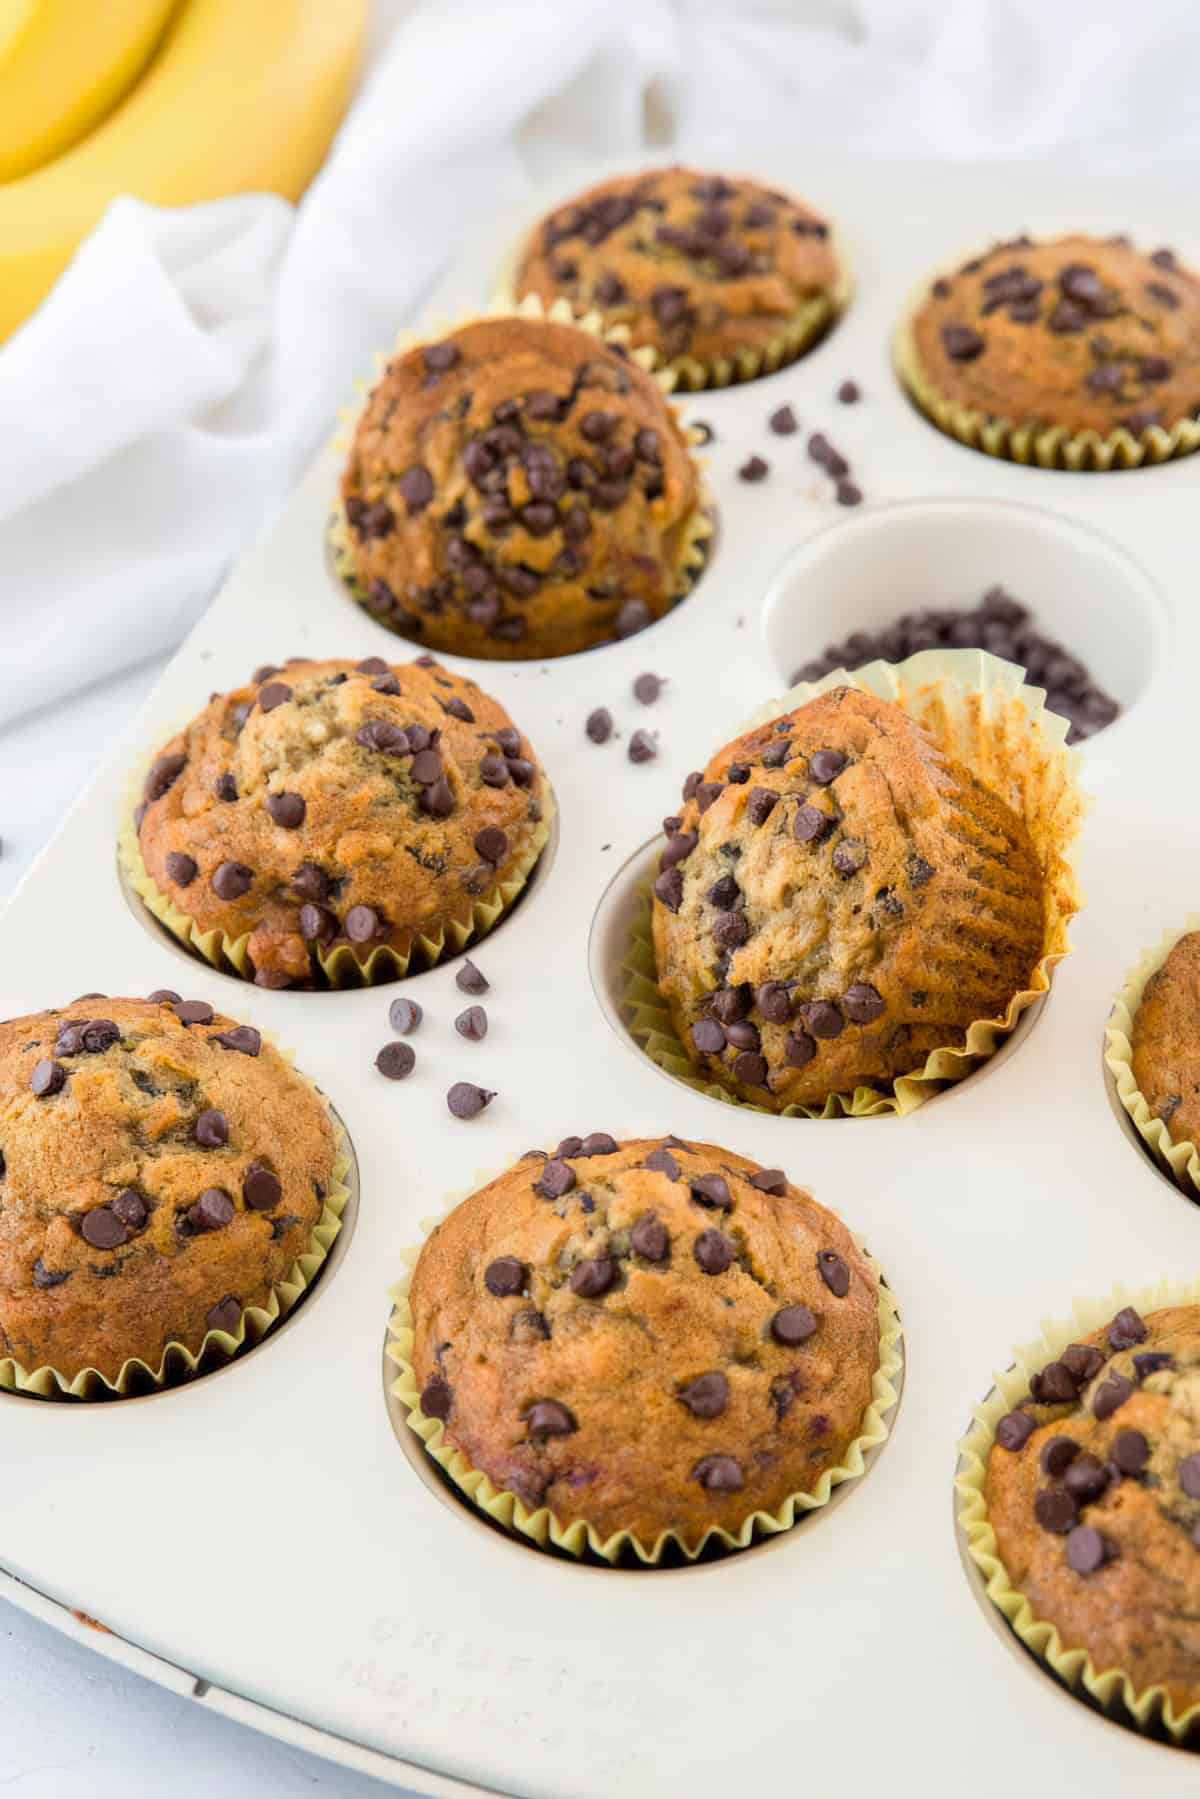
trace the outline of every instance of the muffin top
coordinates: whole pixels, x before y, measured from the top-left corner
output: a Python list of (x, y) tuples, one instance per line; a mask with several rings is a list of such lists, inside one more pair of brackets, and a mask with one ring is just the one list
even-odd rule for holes
[(231, 940), (246, 936), (256, 983), (272, 988), (309, 982), (319, 956), (347, 946), (361, 964), (383, 947), (408, 957), (418, 937), (435, 941), (449, 920), (470, 921), (474, 902), (492, 892), (545, 843), (547, 786), (531, 747), (501, 706), (472, 681), (452, 675), (428, 658), (402, 666), (372, 657), (360, 662), (291, 660), (283, 668), (260, 668), (251, 684), (214, 698), (189, 726), (163, 746), (146, 779), (138, 826), (141, 854), (156, 886), (204, 931), (219, 929)]
[(1071, 1346), (1033, 1378), (1031, 1395), (1001, 1421), (986, 1467), (985, 1501), (1001, 1558), (1013, 1585), (1025, 1594), (1037, 1619), (1054, 1624), (1066, 1648), (1086, 1648), (1098, 1670), (1116, 1667), (1129, 1673), (1138, 1692), (1161, 1681), (1177, 1713), (1200, 1701), (1200, 1305), (1159, 1309), (1143, 1319), (1132, 1307), (1121, 1310), (1109, 1325)]
[(1200, 282), (1166, 249), (1144, 256), (1124, 238), (1099, 239), (1075, 234), (1038, 243), (1023, 237), (997, 246), (936, 280), (911, 322), (917, 358), (927, 380), (945, 398), (990, 417), (1060, 427), (1071, 433), (1094, 431), (1105, 437), (1120, 425), (1137, 435), (1156, 424), (1168, 428), (1200, 409)]
[(832, 300), (841, 276), (826, 220), (800, 201), (748, 179), (731, 179), (678, 166), (604, 181), (550, 213), (534, 231), (521, 253), (514, 281), (518, 296), (535, 293), (547, 304), (564, 296), (579, 310), (599, 309), (606, 325), (627, 325), (634, 346), (650, 346), (667, 363), (687, 357), (706, 365), (744, 350), (763, 352), (802, 307), (820, 296)]
[(393, 358), (373, 391), (358, 424), (342, 482), (349, 562), (365, 604), (385, 623), (433, 648), (490, 658), (527, 658), (563, 655), (632, 634), (665, 613), (687, 584), (685, 569), (699, 501), (698, 474), (659, 385), (623, 349), (573, 326), (523, 316), (486, 319)]
[(1181, 936), (1160, 968), (1147, 981), (1132, 1027), (1132, 1067), (1137, 1087), (1145, 1097), (1153, 1115), (1163, 1121), (1173, 1142), (1200, 1142), (1200, 932)]
[(532, 1508), (545, 1503), (564, 1525), (581, 1518), (603, 1539), (627, 1530), (648, 1548), (668, 1529), (695, 1549), (712, 1526), (732, 1531), (758, 1508), (772, 1513), (795, 1492), (811, 1492), (860, 1432), (879, 1358), (878, 1288), (846, 1226), (783, 1175), (712, 1145), (649, 1139), (620, 1144), (599, 1133), (565, 1140), (550, 1157), (535, 1151), (456, 1207), (425, 1242), (412, 1280), (413, 1365), (425, 1415), (444, 1419), (446, 1436), (473, 1464)]
[(1023, 821), (962, 766), (948, 758), (898, 706), (856, 689), (840, 686), (735, 740), (685, 782), (682, 811), (665, 821), (667, 840), (654, 886), (653, 931), (659, 987), (695, 1066), (739, 1097), (769, 1109), (814, 1105), (865, 1084), (885, 1091), (895, 1077), (922, 1066), (933, 1048), (960, 1045), (970, 1022), (1002, 1016), (1011, 997), (1025, 988), (1043, 949), (1043, 874)]
[(66, 1006), (0, 1024), (0, 1343), (26, 1371), (50, 1365), (67, 1378), (92, 1367), (114, 1383), (127, 1359), (139, 1358), (157, 1372), (168, 1342), (179, 1341), (195, 1354), (210, 1328), (235, 1332), (244, 1307), (263, 1304), (308, 1246), (330, 1184), (334, 1160), (333, 1130), (321, 1098), (253, 1028), (236, 1025), (201, 1001), (114, 999), (90, 994)]

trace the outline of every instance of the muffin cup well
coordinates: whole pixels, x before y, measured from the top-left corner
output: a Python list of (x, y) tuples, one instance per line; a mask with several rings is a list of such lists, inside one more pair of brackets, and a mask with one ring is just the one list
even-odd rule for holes
[[(415, 934), (407, 955), (389, 945), (376, 946), (362, 961), (348, 943), (335, 944), (327, 950), (317, 946), (314, 959), (329, 988), (377, 985), (404, 978), (411, 970), (431, 968), (448, 955), (458, 955), (489, 932), (522, 894), (549, 840), (556, 807), (548, 780), (544, 782), (543, 817), (534, 832), (534, 845), (486, 895), (475, 899), (459, 919), (447, 919), (435, 934)], [(218, 929), (205, 931), (158, 887), (144, 864), (133, 814), (152, 758), (147, 758), (130, 786), (118, 839), (118, 859), (129, 885), (151, 916), (175, 936), (186, 950), (197, 955), (219, 970), (252, 981), (255, 976), (248, 949), (250, 932), (233, 939)]]
[(1039, 420), (996, 418), (953, 400), (940, 392), (924, 371), (916, 346), (912, 320), (929, 295), (931, 283), (924, 283), (897, 326), (893, 344), (893, 358), (897, 376), (916, 404), (942, 432), (971, 448), (995, 457), (1049, 469), (1064, 469), (1076, 472), (1102, 472), (1165, 462), (1200, 449), (1200, 420), (1184, 417), (1169, 428), (1156, 425), (1136, 434), (1121, 425), (1105, 436), (1094, 430), (1075, 433)]
[(1146, 985), (1185, 934), (1200, 930), (1200, 914), (1191, 914), (1181, 928), (1167, 932), (1156, 947), (1144, 953), (1126, 979), (1113, 1002), (1105, 1034), (1105, 1063), (1114, 1079), (1118, 1098), (1154, 1160), (1176, 1183), (1189, 1198), (1200, 1200), (1200, 1148), (1190, 1140), (1174, 1142), (1164, 1121), (1154, 1115), (1135, 1078), (1132, 1065), (1132, 1031)]
[(1054, 1624), (1037, 1618), (1028, 1599), (1012, 1583), (1000, 1557), (984, 1494), (987, 1461), (999, 1420), (1028, 1394), (1030, 1376), (1047, 1362), (1057, 1359), (1069, 1344), (1095, 1331), (1123, 1307), (1131, 1305), (1142, 1315), (1169, 1306), (1200, 1303), (1200, 1280), (1165, 1280), (1136, 1292), (1117, 1286), (1108, 1298), (1075, 1300), (1072, 1319), (1044, 1321), (1040, 1338), (1013, 1351), (1013, 1367), (994, 1376), (994, 1388), (974, 1412), (972, 1426), (957, 1446), (956, 1513), (971, 1558), (985, 1579), (987, 1597), (1001, 1612), (1021, 1642), (1071, 1688), (1082, 1688), (1110, 1714), (1127, 1712), (1140, 1729), (1161, 1725), (1175, 1741), (1183, 1740), (1200, 1715), (1200, 1703), (1177, 1715), (1161, 1684), (1137, 1691), (1129, 1674), (1118, 1667), (1098, 1671), (1086, 1649), (1065, 1647)]
[[(576, 316), (564, 298), (547, 309), (535, 295), (517, 303), (510, 294), (498, 293), (483, 312), (467, 313), (432, 333), (401, 332), (390, 350), (375, 354), (373, 378), (380, 378), (390, 358), (486, 318), (518, 316), (574, 326), (603, 341), (626, 345), (630, 333), (621, 327), (605, 331), (598, 311)], [(703, 477), (703, 464), (695, 458), (699, 479), (698, 501), (687, 525), (676, 568), (672, 607), (691, 591), (707, 563), (715, 527), (715, 505)], [(395, 625), (372, 609), (369, 596), (355, 574), (348, 521), (339, 491), (335, 496), (327, 526), (327, 547), (336, 577), (360, 606), (393, 633)], [(342, 408), (331, 446), (343, 460), (348, 454), (359, 418), (367, 402), (374, 381), (359, 381), (354, 399)], [(677, 384), (673, 372), (655, 367), (656, 359), (651, 349), (629, 350), (630, 358), (654, 378), (666, 398)], [(675, 407), (666, 403), (684, 439), (693, 447), (705, 441), (703, 434), (686, 426)]]
[[(1067, 721), (1045, 710), (1043, 690), (1023, 685), (1019, 667), (981, 651), (926, 650), (896, 665), (877, 661), (849, 673), (839, 669), (815, 683), (804, 683), (758, 710), (736, 733), (755, 728), (833, 688), (850, 685), (896, 703), (929, 732), (940, 749), (962, 764), (1024, 820), (1046, 879), (1046, 907), (1043, 948), (1026, 988), (1013, 995), (1002, 1016), (971, 1022), (962, 1045), (934, 1049), (920, 1070), (898, 1077), (888, 1093), (864, 1085), (847, 1094), (829, 1095), (821, 1107), (787, 1106), (780, 1115), (819, 1118), (910, 1113), (943, 1088), (970, 1075), (1014, 1029), (1022, 1013), (1049, 991), (1053, 970), (1070, 950), (1068, 924), (1083, 903), (1073, 860), (1086, 802), (1077, 787), (1078, 752), (1066, 748)], [(651, 931), (651, 904), (648, 886), (625, 957), (623, 1001), (631, 1034), (657, 1067), (711, 1097), (765, 1112), (696, 1073), (659, 991)]]
[[(348, 1180), (351, 1164), (347, 1133), (318, 1088), (308, 1083), (325, 1108), (333, 1131), (335, 1151), (328, 1190), (308, 1248), (297, 1257), (286, 1277), (274, 1283), (265, 1305), (245, 1307), (234, 1331), (210, 1329), (195, 1352), (178, 1342), (168, 1343), (156, 1369), (137, 1357), (124, 1362), (114, 1382), (95, 1368), (84, 1368), (71, 1377), (46, 1364), (29, 1371), (12, 1357), (0, 1358), (0, 1389), (52, 1400), (70, 1399), (88, 1401), (141, 1396), (184, 1384), (201, 1372), (213, 1372), (248, 1345), (256, 1345), (291, 1311), (319, 1273), (340, 1230), (350, 1191)], [(294, 1066), (293, 1053), (262, 1032), (300, 1080), (305, 1079)]]
[[(798, 1491), (788, 1496), (774, 1512), (758, 1510), (746, 1516), (735, 1534), (717, 1526), (709, 1529), (695, 1546), (689, 1548), (675, 1531), (665, 1531), (650, 1545), (630, 1531), (619, 1531), (604, 1539), (583, 1519), (564, 1526), (546, 1505), (531, 1510), (516, 1494), (499, 1488), (460, 1451), (445, 1441), (444, 1424), (422, 1413), (415, 1373), (410, 1359), (414, 1337), (408, 1293), (422, 1244), (412, 1245), (401, 1251), (407, 1271), (389, 1291), (393, 1304), (385, 1353), (398, 1369), (390, 1390), (409, 1413), (408, 1421), (430, 1456), (468, 1500), (493, 1522), (539, 1547), (550, 1545), (580, 1559), (587, 1551), (613, 1566), (630, 1555), (647, 1566), (657, 1566), (670, 1546), (688, 1561), (696, 1561), (712, 1543), (731, 1551), (747, 1547), (757, 1539), (789, 1530), (802, 1516), (827, 1504), (835, 1487), (865, 1473), (864, 1454), (886, 1442), (899, 1393), (894, 1383), (902, 1368), (902, 1330), (897, 1304), (880, 1268), (855, 1233), (855, 1242), (877, 1282), (879, 1293), (879, 1362), (872, 1381), (872, 1398), (861, 1420), (860, 1434), (851, 1442), (841, 1465), (823, 1472), (813, 1492)], [(470, 1186), (445, 1195), (439, 1214), (421, 1222), (426, 1237), (458, 1204), (505, 1170), (481, 1171)]]

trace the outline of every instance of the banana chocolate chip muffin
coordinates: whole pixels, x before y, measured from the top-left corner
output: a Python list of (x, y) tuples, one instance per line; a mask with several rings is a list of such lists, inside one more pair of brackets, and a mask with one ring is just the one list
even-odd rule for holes
[(667, 1138), (625, 1142), (600, 1133), (566, 1139), (550, 1157), (535, 1151), (457, 1206), (425, 1242), (411, 1283), (412, 1367), (424, 1417), (443, 1420), (445, 1440), (494, 1483), (532, 1508), (546, 1506), (561, 1526), (582, 1520), (603, 1541), (627, 1531), (648, 1554), (667, 1531), (694, 1553), (713, 1528), (733, 1534), (755, 1512), (775, 1513), (793, 1494), (810, 1494), (862, 1433), (881, 1356), (878, 1282), (845, 1226), (781, 1173), (719, 1148)]
[(1036, 1620), (1056, 1627), (1064, 1649), (1085, 1649), (1098, 1673), (1123, 1669), (1137, 1693), (1161, 1684), (1176, 1715), (1200, 1702), (1200, 1305), (1178, 1305), (1151, 1312), (1144, 1318), (1131, 1306), (1119, 1311), (1110, 1324), (1070, 1346), (1032, 1378), (1029, 1395), (999, 1421), (986, 1463), (984, 1498), (998, 1554), (1011, 1585), (1025, 1596)]
[(164, 745), (149, 771), (136, 820), (140, 853), (153, 887), (174, 909), (167, 922), (219, 962), (222, 953), (264, 987), (307, 985), (316, 977), (380, 979), (404, 972), (412, 958), (434, 961), (444, 945), (458, 949), (515, 897), (548, 837), (549, 788), (530, 745), (501, 706), (472, 681), (450, 674), (430, 658), (395, 666), (373, 656), (361, 662), (292, 660), (282, 667), (261, 667), (249, 685), (214, 697), (188, 728)]
[(169, 1345), (180, 1344), (195, 1357), (212, 1330), (236, 1334), (245, 1308), (264, 1306), (312, 1241), (333, 1177), (336, 1148), (328, 1112), (320, 1097), (256, 1031), (215, 1013), (209, 1004), (166, 994), (146, 1000), (88, 996), (64, 1007), (0, 1023), (0, 1349), (26, 1372), (51, 1368), (67, 1382), (90, 1368), (115, 1385), (126, 1362), (138, 1359), (157, 1376)]
[(545, 305), (564, 297), (579, 311), (599, 310), (606, 327), (626, 326), (634, 346), (648, 346), (691, 388), (753, 378), (796, 358), (826, 329), (844, 305), (849, 281), (825, 219), (799, 200), (752, 180), (704, 173), (678, 166), (607, 180), (552, 211), (535, 230), (519, 255), (513, 283), (518, 297), (535, 293)]
[(568, 654), (633, 634), (664, 615), (691, 584), (700, 560), (699, 541), (707, 531), (698, 472), (660, 386), (624, 349), (582, 329), (534, 317), (484, 319), (393, 358), (360, 416), (342, 481), (342, 515), (334, 521), (335, 554), (358, 599), (384, 624), (434, 649), (493, 659), (540, 658)]
[(653, 936), (658, 985), (693, 1067), (740, 1098), (765, 1109), (811, 1108), (863, 1086), (885, 1092), (899, 1075), (921, 1068), (935, 1048), (961, 1046), (971, 1022), (1002, 1017), (1012, 997), (1026, 988), (1044, 947), (1044, 879), (1025, 822), (964, 767), (947, 757), (899, 706), (857, 689), (840, 686), (733, 741), (684, 783), (682, 810), (666, 821), (667, 839), (653, 891)]
[(1038, 242), (1023, 237), (997, 246), (936, 279), (900, 332), (898, 360), (902, 377), (934, 421), (964, 440), (1022, 460), (1065, 460), (1078, 467), (1120, 428), (1130, 436), (1118, 461), (1140, 461), (1151, 443), (1155, 454), (1171, 453), (1166, 434), (1200, 413), (1200, 281), (1166, 249), (1143, 255), (1124, 237), (1104, 239), (1074, 235)]
[(1200, 933), (1188, 932), (1178, 940), (1161, 966), (1148, 978), (1134, 1019), (1131, 1038), (1133, 1077), (1153, 1116), (1162, 1121), (1173, 1143), (1200, 1142), (1200, 983)]

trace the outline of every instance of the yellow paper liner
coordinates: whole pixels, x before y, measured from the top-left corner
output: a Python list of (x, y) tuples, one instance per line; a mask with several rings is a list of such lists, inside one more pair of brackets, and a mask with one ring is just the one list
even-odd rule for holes
[[(533, 833), (533, 846), (515, 862), (508, 875), (485, 896), (472, 901), (469, 911), (460, 919), (447, 918), (434, 934), (415, 933), (407, 953), (387, 944), (374, 947), (363, 961), (348, 943), (315, 949), (315, 961), (330, 988), (382, 984), (404, 978), (412, 968), (430, 969), (448, 954), (457, 955), (487, 934), (520, 897), (548, 843), (556, 806), (548, 780), (543, 773), (543, 816)], [(118, 861), (128, 883), (149, 913), (187, 949), (221, 971), (252, 981), (254, 973), (248, 949), (251, 932), (233, 939), (219, 929), (205, 931), (160, 890), (145, 866), (133, 814), (153, 758), (146, 758), (131, 783), (118, 836)]]
[(1053, 970), (1070, 950), (1068, 923), (1084, 903), (1075, 868), (1077, 840), (1086, 804), (1076, 784), (1080, 756), (1064, 744), (1070, 723), (1045, 709), (1045, 691), (1022, 684), (1022, 669), (985, 652), (925, 650), (896, 665), (876, 660), (852, 672), (836, 670), (814, 683), (802, 683), (760, 709), (733, 734), (737, 736), (804, 704), (829, 689), (849, 685), (894, 702), (928, 730), (942, 751), (963, 764), (1025, 821), (1046, 880), (1046, 918), (1043, 951), (1026, 987), (1011, 997), (1003, 1016), (971, 1022), (962, 1045), (934, 1049), (920, 1070), (898, 1077), (887, 1093), (868, 1086), (828, 1096), (822, 1106), (764, 1107), (742, 1099), (697, 1071), (677, 1033), (668, 1008), (659, 991), (651, 930), (651, 881), (647, 880), (623, 965), (622, 1004), (631, 1034), (658, 1067), (709, 1097), (775, 1115), (821, 1118), (908, 1114), (945, 1087), (970, 1075), (1014, 1029), (1021, 1015), (1049, 991)]
[(88, 1367), (68, 1377), (47, 1364), (29, 1372), (13, 1357), (0, 1358), (0, 1389), (56, 1401), (64, 1399), (91, 1401), (140, 1396), (183, 1384), (203, 1371), (212, 1372), (229, 1362), (245, 1345), (257, 1345), (295, 1305), (319, 1273), (340, 1230), (350, 1191), (347, 1179), (352, 1165), (347, 1133), (323, 1094), (295, 1068), (293, 1055), (263, 1030), (260, 1034), (322, 1101), (334, 1133), (334, 1160), (320, 1218), (314, 1226), (309, 1247), (296, 1258), (286, 1277), (275, 1281), (265, 1305), (244, 1307), (235, 1331), (210, 1329), (195, 1352), (180, 1342), (168, 1342), (156, 1370), (138, 1357), (125, 1361), (114, 1382), (97, 1369)]
[(1082, 1688), (1110, 1714), (1124, 1709), (1142, 1730), (1160, 1723), (1174, 1740), (1182, 1740), (1200, 1714), (1200, 1703), (1177, 1715), (1162, 1685), (1153, 1685), (1138, 1693), (1129, 1674), (1120, 1668), (1098, 1670), (1086, 1649), (1065, 1646), (1054, 1624), (1036, 1617), (1027, 1597), (1012, 1584), (999, 1554), (984, 1495), (987, 1461), (999, 1420), (1028, 1394), (1030, 1376), (1047, 1362), (1057, 1359), (1068, 1345), (1095, 1331), (1128, 1304), (1144, 1316), (1163, 1307), (1200, 1304), (1200, 1280), (1164, 1279), (1152, 1286), (1135, 1292), (1118, 1285), (1108, 1298), (1074, 1300), (1072, 1319), (1043, 1321), (1039, 1339), (1014, 1351), (1014, 1366), (993, 1376), (994, 1388), (974, 1411), (972, 1426), (959, 1443), (955, 1482), (957, 1518), (971, 1558), (985, 1579), (987, 1597), (1000, 1611), (1020, 1641), (1072, 1689)]
[(1173, 1141), (1165, 1122), (1153, 1114), (1147, 1100), (1138, 1087), (1132, 1066), (1132, 1042), (1133, 1022), (1149, 979), (1162, 965), (1183, 936), (1200, 929), (1200, 914), (1190, 914), (1181, 928), (1168, 931), (1157, 946), (1145, 952), (1126, 979), (1113, 1002), (1105, 1034), (1105, 1063), (1114, 1079), (1117, 1095), (1149, 1153), (1191, 1199), (1200, 1199), (1200, 1150), (1192, 1140)]
[[(343, 458), (348, 454), (358, 421), (374, 385), (393, 357), (486, 318), (517, 316), (571, 325), (607, 342), (627, 345), (629, 334), (624, 326), (605, 330), (598, 310), (576, 316), (566, 300), (557, 301), (548, 309), (533, 295), (518, 303), (509, 295), (499, 292), (482, 312), (469, 313), (426, 332), (403, 331), (388, 352), (376, 352), (372, 380), (358, 382), (355, 398), (341, 409), (331, 447)], [(702, 461), (693, 457), (699, 484), (697, 504), (688, 520), (680, 550), (672, 608), (692, 590), (707, 562), (716, 523), (715, 504), (704, 479)], [(333, 498), (325, 542), (334, 574), (354, 600), (384, 627), (408, 641), (417, 642), (372, 608), (368, 595), (356, 576), (348, 521), (339, 491)], [(684, 424), (678, 409), (666, 399), (677, 383), (673, 372), (657, 367), (653, 350), (629, 349), (630, 359), (651, 376), (662, 391), (669, 411), (684, 440), (693, 447), (705, 441), (703, 434)]]
[(1080, 472), (1103, 472), (1165, 462), (1200, 449), (1200, 420), (1184, 416), (1169, 428), (1157, 424), (1136, 435), (1121, 425), (1105, 436), (1093, 429), (1074, 433), (1040, 420), (1016, 420), (991, 416), (944, 396), (927, 376), (920, 361), (913, 330), (913, 319), (930, 294), (931, 283), (925, 282), (901, 319), (893, 340), (893, 361), (898, 378), (918, 407), (944, 433), (971, 448), (994, 457), (1029, 465)]
[[(747, 1515), (735, 1533), (712, 1526), (692, 1548), (674, 1531), (663, 1531), (652, 1545), (646, 1545), (631, 1531), (618, 1531), (605, 1540), (583, 1519), (564, 1526), (546, 1505), (531, 1510), (515, 1493), (499, 1488), (460, 1451), (445, 1441), (443, 1421), (426, 1417), (421, 1410), (415, 1374), (410, 1358), (414, 1338), (408, 1292), (422, 1245), (410, 1245), (401, 1252), (407, 1271), (388, 1291), (393, 1301), (385, 1353), (399, 1370), (390, 1390), (408, 1412), (408, 1422), (427, 1452), (465, 1497), (493, 1522), (543, 1548), (548, 1543), (578, 1558), (588, 1551), (613, 1566), (627, 1551), (649, 1567), (658, 1564), (669, 1545), (689, 1561), (696, 1561), (713, 1542), (729, 1550), (743, 1549), (757, 1538), (787, 1531), (804, 1515), (827, 1504), (835, 1487), (864, 1474), (866, 1453), (884, 1444), (890, 1432), (890, 1418), (900, 1397), (894, 1383), (902, 1368), (902, 1328), (897, 1304), (881, 1270), (856, 1233), (851, 1233), (879, 1288), (879, 1362), (872, 1380), (872, 1399), (863, 1415), (861, 1432), (848, 1447), (843, 1464), (823, 1471), (813, 1493), (798, 1491), (788, 1496), (774, 1512), (759, 1510)], [(440, 1213), (420, 1225), (426, 1236), (453, 1208), (505, 1170), (479, 1172), (471, 1185), (446, 1196)]]

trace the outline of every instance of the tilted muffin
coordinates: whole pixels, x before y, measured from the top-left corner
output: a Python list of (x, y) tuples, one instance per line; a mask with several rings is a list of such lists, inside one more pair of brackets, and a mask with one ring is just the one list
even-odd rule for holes
[(999, 1558), (1011, 1585), (1027, 1599), (1035, 1621), (1055, 1626), (1064, 1649), (1085, 1649), (1099, 1674), (1116, 1668), (1128, 1675), (1136, 1694), (1161, 1683), (1176, 1716), (1200, 1702), (1200, 1306), (1186, 1303), (1147, 1313), (1125, 1306), (1107, 1326), (1072, 1344), (1033, 1377), (1030, 1395), (997, 1422), (982, 1491)]
[(1200, 933), (1190, 932), (1180, 938), (1160, 967), (1148, 979), (1132, 1023), (1132, 1070), (1138, 1089), (1144, 1095), (1152, 1115), (1162, 1121), (1173, 1143), (1200, 1143)]
[(880, 1357), (879, 1289), (874, 1274), (844, 1225), (783, 1175), (717, 1147), (665, 1138), (618, 1143), (602, 1133), (563, 1141), (551, 1158), (534, 1152), (457, 1206), (424, 1243), (408, 1295), (414, 1334), (411, 1363), (424, 1416), (444, 1421), (445, 1438), (494, 1483), (532, 1508), (547, 1506), (562, 1527), (581, 1519), (601, 1541), (628, 1531), (648, 1553), (666, 1531), (694, 1553), (713, 1528), (733, 1534), (758, 1510), (773, 1514), (793, 1495), (812, 1492), (862, 1433)]
[(1036, 243), (1025, 237), (999, 245), (936, 280), (903, 328), (899, 342), (899, 372), (941, 428), (999, 454), (1079, 466), (1110, 464), (1101, 448), (1119, 428), (1131, 438), (1114, 460), (1125, 464), (1195, 446), (1191, 437), (1172, 446), (1167, 436), (1200, 410), (1200, 281), (1166, 249), (1143, 255), (1124, 238), (1101, 239), (1072, 235)]
[(335, 1146), (329, 1115), (320, 1097), (252, 1027), (237, 1025), (200, 1001), (113, 999), (94, 994), (57, 1009), (0, 1023), (0, 1345), (28, 1373), (48, 1367), (68, 1381), (89, 1368), (115, 1385), (126, 1361), (140, 1360), (156, 1375), (172, 1342), (197, 1356), (210, 1330), (236, 1334), (245, 1307), (263, 1307), (311, 1244), (334, 1176)]
[(896, 705), (854, 688), (838, 687), (733, 741), (685, 783), (683, 809), (672, 817), (653, 892), (653, 934), (658, 986), (693, 1066), (740, 1098), (770, 1110), (814, 1106), (863, 1086), (885, 1091), (898, 1076), (922, 1067), (934, 1048), (961, 1045), (972, 1021), (1002, 1017), (1043, 953), (1044, 879), (1025, 823)]
[(223, 953), (268, 988), (308, 983), (315, 975), (387, 977), (405, 970), (411, 957), (435, 960), (445, 940), (459, 949), (482, 921), (514, 898), (548, 837), (549, 788), (532, 749), (501, 706), (472, 681), (450, 674), (430, 659), (394, 666), (372, 656), (360, 662), (290, 660), (283, 668), (260, 668), (251, 684), (214, 698), (186, 729), (163, 746), (146, 779), (137, 824), (140, 854), (154, 887), (181, 915), (172, 926), (195, 940), (216, 931)]
[(827, 221), (799, 200), (745, 178), (732, 179), (677, 166), (607, 180), (552, 211), (536, 228), (521, 252), (513, 281), (518, 298), (535, 293), (546, 305), (565, 297), (577, 311), (599, 310), (606, 327), (626, 326), (634, 346), (649, 346), (686, 387), (716, 385), (769, 372), (802, 354), (844, 306), (848, 282)]
[(485, 319), (397, 356), (387, 365), (359, 420), (341, 484), (343, 519), (335, 521), (335, 548), (358, 597), (381, 622), (433, 649), (494, 659), (557, 657), (630, 635), (664, 615), (692, 582), (706, 525), (697, 470), (659, 384), (620, 347), (569, 324), (510, 316)]

